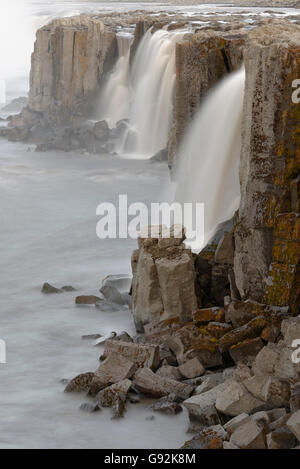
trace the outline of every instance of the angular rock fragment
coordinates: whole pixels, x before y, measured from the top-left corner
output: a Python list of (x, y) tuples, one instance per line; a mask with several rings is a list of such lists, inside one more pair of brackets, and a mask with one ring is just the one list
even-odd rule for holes
[(201, 429), (197, 435), (193, 438), (185, 443), (182, 447), (184, 449), (223, 449), (223, 441), (225, 441), (227, 437), (227, 433), (221, 425), (213, 425), (215, 426), (210, 426), (206, 428)]
[(129, 342), (125, 342), (121, 340), (107, 340), (105, 344), (105, 349), (103, 355), (103, 359), (113, 353), (125, 357), (132, 362), (138, 367), (144, 367), (154, 369), (154, 370), (158, 368), (160, 361), (159, 346), (137, 344)]
[(262, 316), (258, 316), (246, 324), (231, 331), (227, 333), (221, 338), (219, 342), (219, 346), (221, 351), (225, 351), (226, 350), (233, 345), (237, 344), (247, 339), (252, 339), (260, 336), (262, 331), (268, 323), (266, 319)]
[(153, 373), (150, 368), (142, 368), (135, 373), (134, 380), (134, 385), (138, 390), (146, 395), (154, 397), (161, 397), (169, 395), (171, 393), (175, 393), (178, 398), (182, 400), (187, 399), (193, 391), (192, 387), (184, 383), (179, 382), (171, 379), (161, 377)]
[(136, 370), (136, 365), (131, 361), (125, 357), (119, 354), (115, 353), (111, 353), (101, 364), (98, 369), (94, 374), (90, 387), (90, 394), (94, 396), (100, 391), (109, 385), (117, 383), (126, 379), (132, 377)]
[(99, 410), (99, 406), (97, 404), (87, 403), (82, 403), (79, 408), (81, 411), (89, 413), (93, 413)]
[(223, 382), (224, 381), (222, 372), (217, 372), (219, 373), (213, 373), (208, 375), (204, 375), (201, 384), (197, 386), (195, 390), (195, 394), (201, 394), (208, 391), (212, 389)]
[(178, 367), (176, 367), (168, 365), (164, 365), (156, 371), (156, 375), (157, 375), (164, 378), (173, 379), (177, 381), (181, 381), (183, 378), (181, 373), (180, 372)]
[(194, 378), (202, 375), (205, 373), (205, 369), (199, 359), (195, 357), (195, 358), (192, 359), (179, 366), (179, 372), (186, 378)]
[(275, 430), (267, 435), (267, 445), (268, 449), (289, 449), (294, 447), (297, 442), (297, 441), (293, 433), (286, 427), (282, 428), (280, 428)]
[(94, 295), (80, 295), (75, 298), (75, 304), (80, 305), (94, 305), (99, 301), (101, 301), (101, 298)]
[(244, 412), (235, 417), (224, 424), (224, 428), (229, 435), (230, 435), (238, 428), (251, 420), (251, 418), (248, 414)]
[(125, 379), (117, 383), (105, 388), (98, 393), (97, 398), (99, 405), (103, 407), (112, 407), (114, 411), (114, 416), (115, 418), (123, 416), (125, 409), (127, 395), (132, 385), (132, 381)]
[(200, 324), (206, 324), (212, 321), (219, 322), (224, 322), (224, 317), (225, 313), (223, 308), (218, 307), (214, 307), (212, 308), (205, 308), (197, 310), (193, 313), (192, 317), (194, 322)]
[(168, 415), (175, 415), (182, 411), (182, 409), (181, 405), (177, 402), (176, 401), (176, 396), (173, 392), (167, 396), (163, 397), (160, 399), (154, 404), (153, 404), (151, 408), (155, 411), (158, 411)]
[(299, 410), (292, 414), (292, 415), (288, 420), (286, 424), (287, 424), (287, 426), (293, 434), (294, 434), (298, 441), (300, 441), (300, 410)]
[(229, 352), (231, 357), (236, 364), (239, 362), (243, 363), (247, 365), (251, 364), (254, 360), (256, 356), (259, 352), (264, 346), (263, 341), (259, 338), (252, 339), (247, 339), (242, 342), (237, 344), (230, 347)]
[(242, 449), (266, 449), (266, 436), (263, 429), (255, 422), (252, 419), (236, 429), (231, 436), (230, 441), (229, 442)]
[(292, 388), (290, 400), (290, 406), (291, 412), (295, 412), (300, 409), (300, 382), (293, 384)]
[(200, 395), (195, 395), (184, 401), (183, 404), (189, 412), (189, 416), (192, 427), (197, 428), (204, 426), (208, 426), (220, 424), (221, 420), (215, 406), (218, 397), (223, 393), (226, 388), (226, 384), (223, 383)]
[(255, 409), (260, 407), (260, 406), (264, 405), (264, 401), (258, 399), (248, 392), (248, 391), (243, 384), (234, 380), (231, 380), (224, 383), (226, 387), (224, 391), (218, 396), (216, 402), (216, 406), (217, 410), (218, 410), (226, 415), (237, 416), (244, 412), (249, 414), (251, 412)]
[(64, 391), (65, 392), (84, 392), (89, 390), (91, 384), (94, 377), (94, 373), (92, 372), (86, 372), (88, 373), (84, 373), (80, 374), (71, 380), (67, 385)]
[(62, 293), (62, 290), (55, 287), (46, 282), (47, 283), (44, 283), (42, 288), (41, 291), (41, 292), (45, 294)]

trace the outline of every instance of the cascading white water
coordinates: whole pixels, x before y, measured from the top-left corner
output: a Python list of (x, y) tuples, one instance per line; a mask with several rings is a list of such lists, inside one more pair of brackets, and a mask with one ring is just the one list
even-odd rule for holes
[(99, 100), (99, 110), (98, 117), (102, 120), (106, 120), (109, 126), (113, 128), (119, 120), (127, 118), (129, 114), (130, 90), (129, 83), (129, 70), (130, 48), (132, 36), (127, 34), (117, 34), (118, 54), (118, 59), (112, 72), (107, 81)]
[(231, 218), (239, 206), (240, 199), (239, 172), (239, 167), (241, 144), (241, 123), (244, 91), (245, 71), (241, 69), (225, 78), (207, 98), (201, 107), (184, 139), (179, 152), (178, 161), (175, 173), (176, 182), (175, 201), (182, 203), (204, 203), (204, 244), (200, 245), (199, 238), (188, 244), (195, 250), (199, 251), (204, 247), (214, 234), (218, 225)]
[(175, 82), (175, 49), (176, 43), (182, 36), (184, 32), (171, 32), (160, 30), (153, 33), (149, 29), (144, 36), (137, 50), (133, 63), (131, 77), (131, 101), (128, 130), (124, 136), (122, 154), (134, 154), (140, 158), (149, 158), (166, 147), (172, 114), (173, 94)]

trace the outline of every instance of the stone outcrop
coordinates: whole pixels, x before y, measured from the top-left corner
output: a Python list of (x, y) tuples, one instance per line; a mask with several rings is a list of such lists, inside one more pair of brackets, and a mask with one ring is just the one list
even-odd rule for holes
[(296, 205), (291, 195), (300, 168), (299, 105), (292, 102), (292, 83), (300, 74), (299, 52), (300, 48), (300, 35), (299, 26), (284, 21), (278, 22), (274, 21), (268, 25), (256, 28), (249, 33), (247, 46), (244, 53), (246, 76), (240, 178), (242, 198), (239, 211), (240, 221), (234, 233), (235, 245), (234, 268), (236, 284), (242, 299), (250, 298), (258, 301), (280, 306), (289, 306), (293, 314), (299, 314), (299, 255), (300, 251), (299, 224), (299, 214), (295, 213)]
[(151, 237), (142, 234), (139, 240), (139, 250), (134, 252), (132, 259), (133, 282), (132, 287), (132, 310), (137, 330), (142, 331), (144, 325), (150, 322), (158, 322), (165, 319), (176, 317), (183, 321), (191, 319), (192, 312), (197, 309), (197, 301), (194, 284), (195, 278), (195, 271), (191, 251), (183, 246), (184, 234), (182, 230), (177, 233), (173, 229), (168, 237), (164, 237), (163, 228), (148, 227), (153, 232)]

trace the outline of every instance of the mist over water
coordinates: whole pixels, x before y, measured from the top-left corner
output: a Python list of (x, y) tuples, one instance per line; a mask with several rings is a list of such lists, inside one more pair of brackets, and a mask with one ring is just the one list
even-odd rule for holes
[(231, 218), (240, 205), (239, 167), (241, 146), (241, 123), (244, 91), (245, 73), (244, 68), (225, 78), (209, 95), (196, 115), (184, 139), (179, 152), (176, 173), (177, 184), (176, 182), (175, 200), (183, 204), (187, 202), (195, 203), (200, 202), (204, 203), (205, 231), (204, 244), (200, 244), (198, 238), (190, 244), (194, 250), (201, 250), (214, 234), (218, 225)]

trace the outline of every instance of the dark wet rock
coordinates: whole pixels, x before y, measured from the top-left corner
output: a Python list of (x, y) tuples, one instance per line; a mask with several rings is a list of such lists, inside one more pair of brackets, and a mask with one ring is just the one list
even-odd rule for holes
[(81, 338), (85, 340), (96, 340), (102, 337), (102, 335), (100, 334), (85, 334), (87, 335), (82, 335)]
[(74, 287), (70, 285), (66, 285), (65, 287), (64, 285), (61, 289), (66, 292), (71, 292), (76, 291), (76, 287), (75, 289)]
[(197, 435), (193, 438), (185, 443), (182, 447), (184, 449), (223, 449), (223, 441), (225, 441), (227, 437), (227, 433), (221, 425), (215, 425), (205, 428), (201, 429)]
[(126, 342), (133, 342), (133, 340), (131, 336), (125, 331), (124, 331), (119, 334), (118, 334), (114, 337), (111, 339), (114, 340)]
[(47, 294), (58, 293), (62, 293), (62, 290), (55, 287), (46, 282), (47, 283), (44, 283), (42, 288), (41, 291), (42, 293)]
[(88, 373), (84, 373), (80, 374), (71, 380), (67, 385), (65, 389), (65, 392), (87, 392), (89, 389), (91, 384), (94, 377), (94, 373), (92, 372), (86, 372)]
[(93, 133), (96, 138), (103, 141), (106, 141), (109, 137), (110, 130), (108, 125), (106, 121), (104, 119), (103, 121), (99, 121), (96, 123), (95, 124), (93, 128)]
[(296, 445), (297, 441), (297, 440), (293, 433), (286, 427), (282, 428), (279, 428), (275, 430), (267, 435), (267, 445), (268, 449), (288, 449), (292, 448)]
[(161, 150), (155, 154), (155, 155), (150, 158), (150, 162), (154, 163), (157, 162), (167, 162), (168, 160), (168, 150), (166, 149), (162, 150)]
[(125, 411), (126, 407), (126, 403), (127, 395), (131, 387), (132, 383), (129, 379), (125, 379), (104, 389), (97, 394), (97, 399), (100, 406), (105, 407), (112, 407), (114, 412), (114, 418), (122, 417)]
[(300, 382), (296, 383), (292, 386), (290, 401), (290, 408), (292, 412), (295, 412), (300, 409)]
[(99, 406), (97, 404), (87, 403), (82, 403), (79, 408), (81, 411), (89, 413), (93, 413), (99, 410)]
[(93, 295), (80, 295), (75, 298), (75, 304), (80, 305), (95, 305), (98, 301), (102, 300), (98, 297)]
[(154, 404), (153, 404), (151, 408), (155, 411), (158, 411), (164, 413), (168, 415), (175, 415), (182, 411), (182, 407), (181, 406), (176, 400), (176, 395), (174, 394), (170, 394), (167, 396), (163, 397), (160, 399)]
[(259, 338), (252, 339), (248, 339), (229, 348), (229, 352), (231, 357), (235, 363), (241, 362), (247, 364), (247, 365), (252, 363), (259, 352), (264, 346), (263, 341)]

